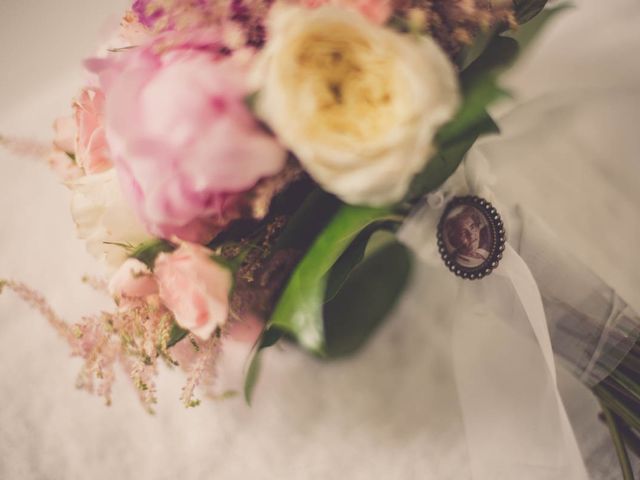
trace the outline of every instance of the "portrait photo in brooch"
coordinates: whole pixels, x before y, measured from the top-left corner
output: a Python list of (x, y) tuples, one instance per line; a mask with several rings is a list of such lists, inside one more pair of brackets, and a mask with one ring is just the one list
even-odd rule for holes
[(493, 243), (491, 229), (488, 221), (480, 210), (470, 205), (460, 205), (450, 210), (443, 222), (443, 238), (446, 251), (450, 258), (458, 265), (463, 268), (472, 269), (479, 267), (489, 258), (491, 247)]

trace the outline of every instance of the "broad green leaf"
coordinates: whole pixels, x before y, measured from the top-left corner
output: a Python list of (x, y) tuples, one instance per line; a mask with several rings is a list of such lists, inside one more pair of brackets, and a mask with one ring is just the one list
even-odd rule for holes
[(324, 344), (322, 309), (329, 271), (334, 264), (361, 231), (372, 223), (394, 219), (388, 208), (372, 208), (352, 206), (342, 206), (327, 226), (317, 237), (305, 256), (296, 267), (272, 314), (269, 325), (279, 328), (290, 334), (305, 348), (319, 354), (323, 354)]
[(399, 222), (386, 222), (374, 222), (362, 230), (332, 266), (328, 276), (324, 299), (325, 302), (330, 301), (340, 289), (352, 271), (363, 259), (367, 250), (371, 236), (375, 233), (381, 230), (393, 231), (397, 229)]
[(342, 202), (332, 195), (319, 188), (310, 193), (302, 203), (293, 216), (289, 219), (285, 228), (274, 246), (274, 250), (278, 250), (288, 248), (301, 249), (305, 250), (312, 242), (341, 206)]
[(327, 355), (333, 358), (345, 356), (353, 353), (362, 346), (390, 312), (405, 289), (411, 270), (411, 256), (407, 247), (395, 241), (378, 249), (355, 268), (335, 297), (324, 306), (324, 323)]

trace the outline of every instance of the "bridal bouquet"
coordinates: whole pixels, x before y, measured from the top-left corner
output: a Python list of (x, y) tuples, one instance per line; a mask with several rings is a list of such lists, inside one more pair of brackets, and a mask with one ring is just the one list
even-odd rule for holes
[[(55, 139), (47, 160), (70, 190), (73, 220), (90, 253), (104, 260), (109, 279), (86, 279), (92, 286), (107, 291), (116, 300), (112, 310), (90, 315), (72, 326), (60, 320), (39, 294), (18, 281), (1, 283), (38, 308), (85, 362), (77, 384), (110, 400), (116, 364), (122, 364), (148, 410), (156, 402), (154, 380), (160, 363), (185, 369), (187, 377), (181, 399), (186, 406), (197, 406), (196, 388), (218, 397), (214, 382), (217, 359), (229, 338), (254, 344), (246, 372), (245, 395), (249, 402), (259, 373), (261, 351), (279, 341), (292, 341), (324, 359), (355, 353), (391, 310), (407, 283), (414, 258), (406, 241), (398, 240), (419, 211), (440, 202), (438, 219), (430, 227), (441, 263), (464, 282), (478, 284), (498, 270), (509, 251), (505, 223), (492, 200), (472, 189), (450, 196), (442, 188), (460, 174), (464, 157), (480, 136), (499, 132), (486, 107), (507, 94), (498, 84), (499, 74), (510, 66), (549, 18), (566, 6), (545, 7), (546, 0), (489, 1), (485, 0), (135, 0), (122, 18), (118, 32), (85, 62), (88, 81), (73, 100), (70, 115), (55, 120)], [(640, 428), (640, 352), (634, 345), (595, 387), (617, 442), (632, 442)], [(620, 459), (629, 463), (623, 446)]]

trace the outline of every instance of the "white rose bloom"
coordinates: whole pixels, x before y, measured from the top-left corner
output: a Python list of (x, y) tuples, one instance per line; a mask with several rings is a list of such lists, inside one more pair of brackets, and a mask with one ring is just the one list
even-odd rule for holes
[(114, 168), (101, 173), (87, 175), (67, 183), (72, 192), (71, 213), (77, 228), (78, 237), (87, 241), (87, 249), (92, 255), (105, 260), (109, 265), (116, 267), (127, 259), (127, 252), (125, 248), (109, 243), (118, 243), (135, 245), (151, 238), (135, 215), (124, 198)]
[(252, 80), (259, 91), (256, 103), (256, 114), (270, 126), (283, 143), (296, 155), (309, 173), (324, 189), (335, 194), (347, 203), (375, 205), (387, 204), (403, 198), (413, 176), (422, 169), (433, 152), (433, 139), (437, 129), (452, 117), (459, 103), (457, 78), (454, 68), (442, 50), (430, 38), (401, 34), (373, 24), (358, 14), (332, 6), (325, 6), (314, 10), (285, 6), (273, 10), (269, 26), (269, 39), (256, 64)]

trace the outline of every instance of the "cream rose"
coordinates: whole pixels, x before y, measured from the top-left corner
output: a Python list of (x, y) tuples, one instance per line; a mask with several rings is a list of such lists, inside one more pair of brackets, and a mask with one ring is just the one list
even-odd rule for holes
[(359, 14), (332, 6), (324, 6), (314, 10), (287, 6), (274, 9), (270, 18), (268, 42), (257, 63), (253, 79), (258, 90), (256, 113), (294, 153), (313, 178), (324, 188), (349, 203), (375, 205), (387, 204), (402, 199), (414, 174), (421, 170), (433, 152), (433, 138), (438, 128), (452, 117), (459, 103), (457, 79), (454, 68), (440, 48), (429, 38), (400, 34), (370, 22)]
[(136, 245), (151, 238), (135, 215), (124, 198), (114, 169), (110, 169), (105, 172), (83, 176), (67, 183), (72, 192), (71, 213), (77, 228), (78, 237), (87, 241), (87, 249), (92, 255), (105, 260), (110, 266), (117, 267), (127, 259), (127, 250), (116, 243)]

